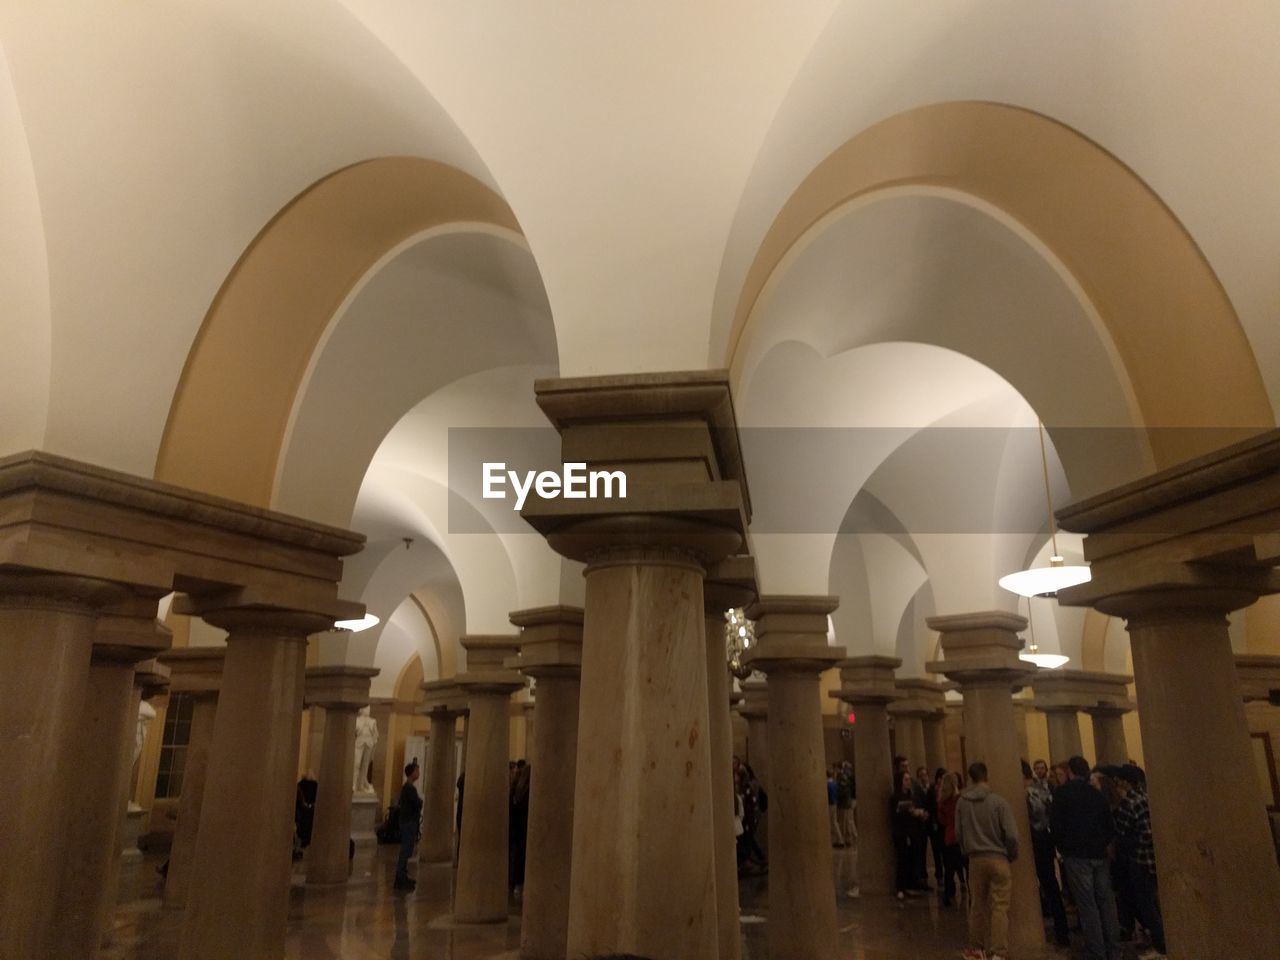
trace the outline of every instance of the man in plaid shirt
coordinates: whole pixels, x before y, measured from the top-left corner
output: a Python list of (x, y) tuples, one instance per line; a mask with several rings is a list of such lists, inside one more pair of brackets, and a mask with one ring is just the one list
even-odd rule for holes
[(1154, 950), (1139, 955), (1144, 958), (1162, 957), (1166, 950), (1164, 931), (1158, 898), (1155, 855), (1148, 798), (1145, 789), (1145, 774), (1136, 765), (1127, 764), (1114, 771), (1114, 778), (1123, 797), (1114, 814), (1117, 853), (1127, 860), (1132, 899), (1137, 919), (1150, 934)]

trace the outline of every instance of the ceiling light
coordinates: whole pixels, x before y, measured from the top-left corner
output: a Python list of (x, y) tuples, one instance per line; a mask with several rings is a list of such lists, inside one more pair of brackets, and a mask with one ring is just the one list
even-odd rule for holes
[(362, 631), (370, 628), (376, 625), (380, 622), (380, 618), (375, 615), (367, 612), (364, 616), (358, 619), (336, 621), (334, 625), (334, 630), (345, 630), (353, 633)]
[(1048, 669), (1057, 669), (1068, 663), (1070, 658), (1064, 655), (1058, 654), (1040, 653), (1035, 639), (1034, 624), (1031, 607), (1031, 597), (1027, 596), (1027, 603), (1028, 614), (1027, 620), (1031, 635), (1031, 640), (1025, 652), (1019, 653), (1019, 660), (1030, 663), (1038, 667)]
[(1043, 423), (1038, 420), (1038, 426), (1043, 474), (1053, 552), (1047, 567), (1033, 567), (1001, 577), (998, 582), (1001, 588), (1027, 598), (1043, 596), (1052, 597), (1061, 589), (1088, 582), (1091, 578), (1090, 567), (1083, 565), (1068, 565), (1059, 553), (1056, 541), (1056, 526), (1050, 488)]

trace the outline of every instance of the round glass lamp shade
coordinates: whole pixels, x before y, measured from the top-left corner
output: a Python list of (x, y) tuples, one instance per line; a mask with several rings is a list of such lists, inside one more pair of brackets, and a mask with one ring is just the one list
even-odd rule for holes
[(1052, 654), (1033, 652), (1024, 652), (1019, 655), (1019, 659), (1047, 669), (1057, 669), (1069, 662), (1069, 657), (1059, 654)]
[(380, 622), (380, 618), (367, 612), (362, 618), (351, 620), (341, 620), (335, 622), (334, 628), (340, 630), (347, 630), (353, 632), (360, 632), (376, 625)]
[(1059, 556), (1053, 556), (1048, 567), (1035, 567), (1010, 574), (998, 579), (999, 586), (1009, 591), (1024, 597), (1054, 596), (1059, 590), (1087, 582), (1091, 579), (1090, 567), (1082, 565), (1065, 565), (1063, 558)]

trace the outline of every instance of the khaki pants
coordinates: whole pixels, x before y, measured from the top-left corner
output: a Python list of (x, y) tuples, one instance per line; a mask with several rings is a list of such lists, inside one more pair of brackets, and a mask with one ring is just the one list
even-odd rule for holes
[(838, 823), (841, 833), (846, 844), (853, 844), (857, 839), (857, 831), (856, 827), (854, 801), (849, 807), (838, 808)]
[(831, 840), (834, 845), (843, 846), (846, 841), (840, 828), (837, 806), (829, 804)]
[(993, 955), (1004, 957), (1008, 955), (1008, 921), (1011, 890), (1010, 864), (1004, 856), (990, 854), (981, 854), (970, 857), (969, 872), (970, 903), (968, 917), (970, 947), (986, 950)]

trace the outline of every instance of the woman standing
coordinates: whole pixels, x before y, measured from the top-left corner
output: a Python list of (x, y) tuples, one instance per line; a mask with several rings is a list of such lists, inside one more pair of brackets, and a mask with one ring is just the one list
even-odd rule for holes
[(946, 907), (954, 904), (957, 887), (956, 880), (961, 870), (962, 857), (955, 833), (955, 822), (956, 808), (959, 797), (959, 786), (956, 775), (944, 771), (938, 781), (938, 817), (942, 836), (943, 880), (942, 906)]

